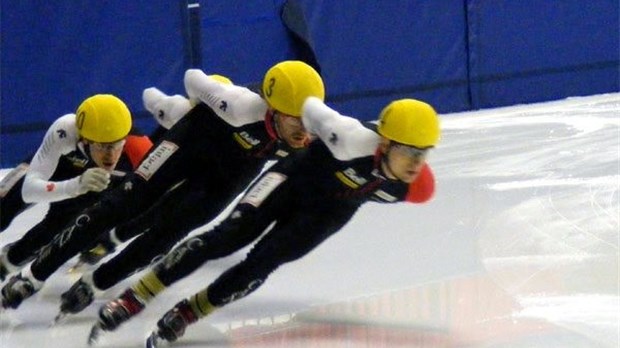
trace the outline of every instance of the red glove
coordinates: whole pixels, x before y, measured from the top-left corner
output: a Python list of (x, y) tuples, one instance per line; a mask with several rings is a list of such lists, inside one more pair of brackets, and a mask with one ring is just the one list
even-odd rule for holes
[(434, 193), (435, 189), (435, 181), (434, 176), (430, 167), (428, 164), (425, 164), (417, 178), (409, 185), (409, 189), (407, 195), (405, 199), (407, 202), (418, 203), (422, 203), (426, 202), (431, 199)]

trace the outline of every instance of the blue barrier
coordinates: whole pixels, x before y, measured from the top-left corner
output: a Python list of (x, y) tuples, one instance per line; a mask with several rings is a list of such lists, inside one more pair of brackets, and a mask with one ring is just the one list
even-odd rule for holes
[[(12, 166), (37, 148), (48, 125), (59, 116), (73, 111), (84, 98), (95, 93), (113, 93), (125, 100), (134, 114), (135, 124), (148, 134), (155, 124), (141, 106), (141, 90), (154, 85), (169, 93), (183, 93), (182, 75), (188, 67), (202, 67), (206, 72), (226, 74), (239, 84), (257, 83), (266, 69), (277, 61), (307, 56), (309, 46), (326, 82), (327, 102), (347, 114), (363, 119), (374, 119), (385, 104), (396, 98), (412, 97), (429, 101), (442, 113), (619, 91), (619, 6), (616, 0), (513, 1), (449, 0), (324, 1), (320, 0), (183, 0), (159, 2), (144, 0), (113, 0), (102, 2), (66, 0), (47, 2), (26, 0), (2, 2), (1, 99), (0, 167)], [(298, 37), (291, 36), (282, 20), (281, 12), (285, 3), (296, 11), (286, 19), (294, 21), (309, 45), (300, 50)]]

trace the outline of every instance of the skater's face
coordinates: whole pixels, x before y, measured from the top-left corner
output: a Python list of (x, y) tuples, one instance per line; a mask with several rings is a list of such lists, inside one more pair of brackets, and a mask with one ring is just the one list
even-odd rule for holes
[(382, 163), (383, 171), (388, 178), (400, 180), (406, 183), (411, 183), (416, 179), (425, 163), (429, 149), (420, 149), (412, 146), (396, 143), (384, 138), (381, 144), (381, 149), (385, 157)]
[(119, 141), (111, 143), (100, 143), (88, 141), (87, 142), (92, 160), (94, 161), (97, 166), (111, 172), (114, 170), (119, 160), (122, 153), (125, 142), (125, 139)]
[(300, 148), (306, 146), (309, 138), (309, 133), (306, 131), (304, 126), (300, 117), (293, 116), (282, 113), (276, 111), (274, 117), (278, 133), (281, 139), (288, 143), (292, 148)]

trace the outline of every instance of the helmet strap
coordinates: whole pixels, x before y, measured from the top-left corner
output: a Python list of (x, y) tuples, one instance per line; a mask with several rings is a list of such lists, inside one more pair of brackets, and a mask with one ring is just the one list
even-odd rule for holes
[(265, 125), (267, 132), (269, 135), (271, 139), (280, 139), (279, 134), (279, 132), (277, 128), (277, 124), (275, 120), (275, 110), (271, 109), (267, 111), (265, 117)]
[(83, 138), (81, 138), (76, 145), (79, 151), (83, 153), (89, 160), (92, 159), (90, 153), (90, 147), (88, 141)]

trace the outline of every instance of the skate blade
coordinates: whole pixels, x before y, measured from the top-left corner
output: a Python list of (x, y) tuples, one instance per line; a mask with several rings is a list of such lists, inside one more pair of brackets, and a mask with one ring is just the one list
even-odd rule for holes
[(156, 332), (152, 332), (150, 336), (146, 339), (146, 343), (145, 347), (148, 348), (161, 348), (165, 346), (165, 340), (162, 340), (160, 336)]
[(92, 346), (97, 344), (101, 335), (102, 331), (102, 329), (99, 323), (96, 323), (92, 328), (89, 335), (88, 340), (88, 346)]
[(70, 268), (67, 272), (69, 274), (83, 273), (85, 271), (87, 263), (86, 265), (86, 263), (82, 261), (78, 261), (75, 265)]
[(51, 323), (49, 327), (52, 328), (59, 325), (63, 324), (67, 321), (69, 314), (70, 313), (62, 312), (62, 311), (58, 313), (58, 314), (54, 319), (52, 323)]

